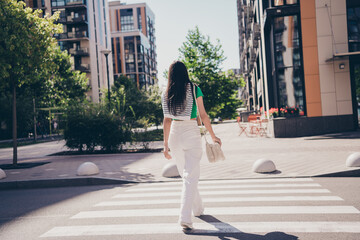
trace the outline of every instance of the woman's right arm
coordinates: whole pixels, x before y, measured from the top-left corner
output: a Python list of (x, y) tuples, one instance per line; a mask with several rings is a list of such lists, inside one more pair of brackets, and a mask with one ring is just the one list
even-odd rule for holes
[(164, 154), (165, 158), (170, 159), (172, 158), (170, 154), (169, 155), (169, 150), (168, 141), (170, 132), (171, 124), (172, 121), (171, 118), (164, 117), (163, 124), (163, 129), (164, 147)]
[(211, 136), (214, 143), (216, 142), (220, 144), (220, 147), (222, 144), (221, 139), (217, 137), (216, 136), (212, 128), (210, 120), (206, 112), (203, 102), (203, 97), (199, 97), (196, 99), (199, 112), (199, 114), (204, 125), (209, 132), (209, 133)]

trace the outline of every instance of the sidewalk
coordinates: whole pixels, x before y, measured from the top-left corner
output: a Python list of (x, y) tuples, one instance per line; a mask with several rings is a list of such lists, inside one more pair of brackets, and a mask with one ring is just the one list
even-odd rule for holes
[[(227, 159), (223, 162), (211, 164), (207, 162), (205, 153), (201, 161), (201, 179), (225, 179), (291, 177), (306, 177), (355, 170), (360, 170), (360, 168), (349, 168), (345, 166), (346, 159), (352, 152), (360, 152), (360, 131), (340, 134), (333, 134), (309, 137), (280, 139), (259, 137), (249, 138), (243, 135), (238, 137), (239, 129), (236, 122), (213, 125), (216, 133), (223, 141), (223, 149)], [(17, 181), (53, 180), (69, 180), (69, 184), (77, 179), (86, 179), (90, 177), (80, 177), (76, 175), (77, 168), (82, 162), (91, 161), (98, 165), (101, 173), (89, 178), (122, 180), (138, 182), (169, 181), (178, 181), (178, 178), (165, 178), (161, 176), (163, 166), (169, 162), (163, 158), (162, 153), (140, 153), (118, 154), (90, 155), (62, 156), (48, 156), (49, 154), (67, 150), (64, 146), (64, 141), (51, 142), (20, 147), (18, 151), (19, 163), (32, 162), (47, 163), (33, 168), (5, 170), (7, 178), (0, 180), (0, 189), (8, 183), (13, 183)], [(271, 174), (259, 174), (252, 172), (252, 165), (259, 158), (266, 158), (275, 162), (278, 172)], [(12, 164), (12, 148), (0, 149), (0, 164)], [(162, 142), (155, 142), (150, 146), (156, 148), (161, 147)]]

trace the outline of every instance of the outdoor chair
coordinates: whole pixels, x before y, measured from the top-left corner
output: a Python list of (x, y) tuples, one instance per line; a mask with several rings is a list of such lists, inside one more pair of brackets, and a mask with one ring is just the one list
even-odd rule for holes
[(244, 122), (238, 122), (238, 123), (240, 130), (239, 136), (243, 135), (241, 134), (244, 133), (248, 138), (247, 128), (248, 130), (248, 124)]

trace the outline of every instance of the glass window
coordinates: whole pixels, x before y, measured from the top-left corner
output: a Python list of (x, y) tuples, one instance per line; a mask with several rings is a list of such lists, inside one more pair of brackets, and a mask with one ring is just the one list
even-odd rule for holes
[(298, 0), (286, 0), (286, 4), (297, 4), (298, 2)]
[(133, 13), (132, 9), (122, 9), (121, 8), (120, 13), (121, 31), (129, 31), (134, 30), (134, 26)]
[(126, 63), (126, 71), (127, 73), (134, 72), (135, 72), (135, 63)]
[(274, 6), (279, 6), (284, 5), (284, 0), (274, 0)]
[(136, 75), (134, 74), (127, 74), (127, 77), (132, 80), (136, 82)]
[(142, 22), (141, 13), (141, 9), (139, 8), (137, 8), (137, 12), (138, 22), (138, 27), (139, 31), (142, 31)]
[(304, 110), (304, 104), (303, 83), (301, 75), (301, 58), (299, 44), (299, 30), (298, 15), (279, 17), (274, 19), (274, 40), (276, 75), (279, 98), (279, 108), (299, 108), (300, 112)]
[(53, 0), (51, 1), (51, 5), (52, 7), (61, 6), (65, 6), (66, 5), (65, 2), (67, 1), (63, 0)]
[(298, 4), (298, 0), (273, 0), (273, 6), (280, 6), (289, 5)]
[(349, 50), (350, 52), (359, 51), (360, 51), (360, 6), (355, 6), (347, 9), (347, 16), (348, 30), (348, 34)]

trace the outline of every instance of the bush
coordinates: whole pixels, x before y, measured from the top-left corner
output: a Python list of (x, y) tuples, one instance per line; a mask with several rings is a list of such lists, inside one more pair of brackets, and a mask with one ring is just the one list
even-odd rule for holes
[(96, 146), (100, 146), (102, 150), (113, 151), (120, 149), (125, 142), (130, 140), (131, 133), (129, 129), (123, 120), (115, 115), (111, 114), (106, 106), (99, 104), (83, 104), (76, 106), (69, 109), (66, 114), (66, 125), (64, 133), (64, 138), (68, 147), (72, 149), (77, 149), (80, 151), (86, 150), (92, 152), (94, 151)]

